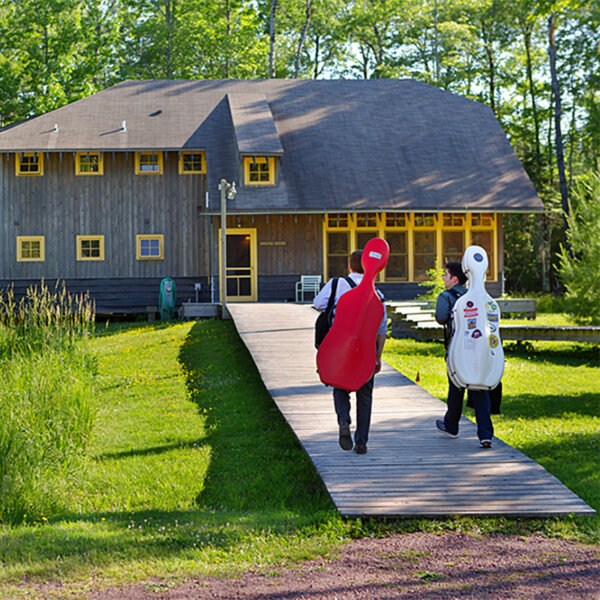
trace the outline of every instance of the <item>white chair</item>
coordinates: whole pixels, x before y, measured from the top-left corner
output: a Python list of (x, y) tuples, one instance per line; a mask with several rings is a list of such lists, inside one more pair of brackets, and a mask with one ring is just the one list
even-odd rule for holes
[(320, 275), (301, 275), (300, 281), (296, 282), (295, 293), (296, 303), (301, 302), (305, 302), (304, 295), (306, 293), (312, 293), (314, 298), (320, 291), (322, 276)]

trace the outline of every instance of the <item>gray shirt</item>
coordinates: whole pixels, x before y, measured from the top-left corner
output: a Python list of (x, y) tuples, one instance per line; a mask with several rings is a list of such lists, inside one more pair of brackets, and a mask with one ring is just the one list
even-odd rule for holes
[[(435, 317), (437, 322), (443, 325), (448, 323), (452, 310), (457, 299), (454, 295), (447, 290), (444, 290), (438, 297), (435, 312)], [(450, 289), (456, 290), (460, 296), (466, 293), (467, 289), (464, 285), (457, 284)]]

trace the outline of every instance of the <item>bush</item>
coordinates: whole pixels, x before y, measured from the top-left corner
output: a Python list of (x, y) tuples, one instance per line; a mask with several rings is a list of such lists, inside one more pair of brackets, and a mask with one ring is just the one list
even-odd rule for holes
[(574, 188), (573, 201), (570, 207), (571, 214), (568, 218), (567, 240), (570, 247), (570, 253), (565, 247), (561, 247), (559, 272), (562, 283), (565, 287), (569, 310), (578, 322), (600, 323), (600, 174), (592, 174), (579, 182)]
[(0, 498), (0, 522), (15, 522), (24, 518), (35, 519), (50, 515), (64, 507), (69, 480), (81, 466), (87, 444), (91, 434), (93, 419), (91, 404), (95, 363), (80, 339), (88, 332), (92, 316), (91, 306), (83, 299), (75, 300), (60, 292), (52, 294), (43, 288), (30, 290), (20, 303), (16, 303), (11, 290), (2, 298), (3, 319), (0, 325)]
[(439, 267), (436, 260), (436, 266), (433, 268), (427, 271), (429, 279), (418, 284), (421, 287), (425, 288), (427, 291), (417, 296), (416, 299), (426, 301), (436, 302), (439, 294), (445, 290), (445, 286), (442, 278), (444, 274), (444, 269)]

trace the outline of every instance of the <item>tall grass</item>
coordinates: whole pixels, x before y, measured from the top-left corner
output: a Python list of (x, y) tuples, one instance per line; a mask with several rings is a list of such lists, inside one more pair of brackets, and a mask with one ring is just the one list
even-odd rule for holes
[(24, 518), (43, 519), (64, 508), (66, 482), (76, 474), (82, 463), (85, 448), (92, 429), (93, 417), (90, 401), (93, 392), (94, 360), (84, 343), (93, 321), (93, 308), (88, 298), (67, 294), (64, 285), (52, 292), (43, 284), (39, 287), (30, 287), (23, 298), (16, 300), (12, 288), (7, 289), (0, 298), (0, 498), (0, 522), (17, 522)]

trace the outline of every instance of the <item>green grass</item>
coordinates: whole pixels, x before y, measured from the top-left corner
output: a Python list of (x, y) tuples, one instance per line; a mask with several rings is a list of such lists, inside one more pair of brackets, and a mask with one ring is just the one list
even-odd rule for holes
[[(90, 587), (160, 577), (167, 586), (189, 576), (212, 574), (231, 576), (250, 567), (267, 573), (274, 565), (287, 564), (321, 555), (332, 555), (346, 539), (412, 531), (464, 531), (479, 534), (501, 532), (527, 534), (534, 531), (598, 543), (598, 519), (567, 518), (529, 521), (485, 518), (428, 519), (396, 521), (344, 521), (337, 515), (309, 460), (274, 405), (231, 322), (206, 321), (197, 323), (124, 325), (100, 330), (90, 342), (97, 361), (96, 425), (89, 458), (84, 470), (65, 491), (71, 499), (68, 510), (52, 518), (40, 518), (0, 529), (0, 597), (30, 597), (39, 581), (56, 580), (62, 583), (55, 597), (79, 597)], [(599, 369), (596, 351), (549, 343), (547, 350), (509, 355), (502, 415), (494, 419), (499, 436), (536, 458), (593, 506), (599, 510), (597, 449)], [(446, 393), (442, 350), (440, 345), (390, 339), (385, 356), (411, 378), (419, 371), (422, 385), (441, 398)]]

